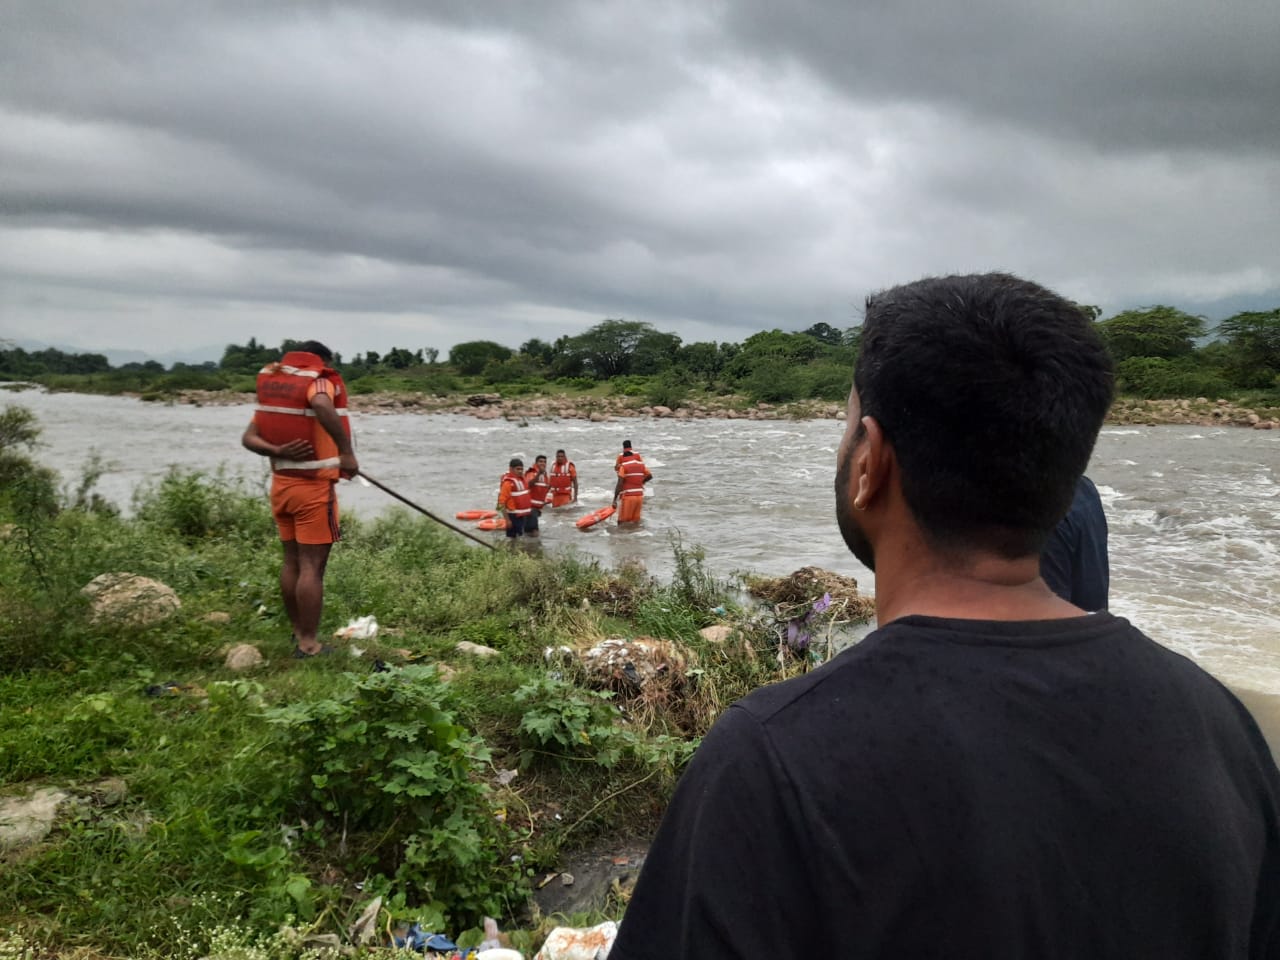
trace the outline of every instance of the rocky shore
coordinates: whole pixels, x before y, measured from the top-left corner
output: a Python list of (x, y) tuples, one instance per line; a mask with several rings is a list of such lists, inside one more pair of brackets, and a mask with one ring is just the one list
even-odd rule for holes
[[(641, 398), (554, 395), (514, 396), (492, 393), (441, 397), (418, 393), (353, 394), (350, 408), (362, 413), (434, 413), (467, 415), (484, 420), (504, 419), (515, 422), (552, 419), (583, 419), (599, 423), (630, 417), (685, 419), (707, 418), (761, 420), (810, 419), (845, 419), (845, 405), (828, 401), (808, 400), (782, 404), (750, 403), (740, 396), (729, 396), (691, 401), (677, 408), (649, 404)], [(1262, 430), (1280, 429), (1280, 408), (1250, 409), (1227, 400), (1191, 399), (1147, 400), (1124, 398), (1115, 401), (1106, 421), (1114, 425), (1149, 425), (1170, 424), (1236, 426)], [(251, 402), (251, 395), (224, 391), (186, 391), (177, 400), (198, 405), (225, 405)]]

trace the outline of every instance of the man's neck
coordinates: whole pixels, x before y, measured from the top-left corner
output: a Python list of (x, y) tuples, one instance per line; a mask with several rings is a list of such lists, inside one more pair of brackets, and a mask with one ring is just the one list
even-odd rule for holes
[(882, 625), (908, 615), (923, 615), (943, 618), (1012, 621), (1058, 619), (1081, 616), (1084, 612), (1054, 594), (1039, 576), (1039, 558), (1034, 556), (1010, 560), (990, 554), (975, 554), (956, 559), (939, 557), (935, 552), (918, 551), (888, 552), (883, 561), (877, 555), (876, 608), (877, 622)]

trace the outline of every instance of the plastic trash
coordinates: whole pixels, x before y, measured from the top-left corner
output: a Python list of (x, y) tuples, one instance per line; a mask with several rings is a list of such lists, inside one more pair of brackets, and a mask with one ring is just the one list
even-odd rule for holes
[(593, 927), (585, 928), (556, 927), (552, 931), (533, 960), (606, 960), (617, 936), (618, 924), (613, 921), (607, 921)]
[(378, 625), (374, 615), (370, 615), (353, 619), (345, 626), (334, 632), (334, 637), (349, 640), (370, 640), (376, 638), (378, 631)]
[(392, 946), (423, 953), (429, 950), (438, 952), (443, 951), (454, 951), (458, 949), (456, 944), (444, 935), (423, 931), (419, 924), (413, 923), (407, 930), (403, 928), (392, 935)]

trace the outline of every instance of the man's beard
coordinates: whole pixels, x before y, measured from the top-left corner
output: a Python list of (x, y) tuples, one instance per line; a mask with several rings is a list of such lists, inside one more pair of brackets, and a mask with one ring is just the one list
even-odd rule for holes
[(872, 546), (861, 527), (849, 496), (849, 486), (853, 461), (853, 452), (851, 448), (838, 466), (835, 485), (836, 514), (839, 528), (846, 545), (858, 560), (871, 571), (875, 572), (875, 558)]

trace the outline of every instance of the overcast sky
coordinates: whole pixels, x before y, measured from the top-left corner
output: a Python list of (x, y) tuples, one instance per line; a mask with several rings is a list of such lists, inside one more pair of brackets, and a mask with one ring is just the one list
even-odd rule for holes
[(1217, 319), (1243, 308), (1280, 306), (1280, 4), (1275, 1), (1064, 0), (633, 2), (344, 2), (0, 0), (0, 337), (95, 349), (200, 352), (215, 360), (226, 343), (318, 337), (347, 355), (368, 349), (439, 347), (484, 337), (509, 344), (579, 332), (607, 316), (643, 320), (692, 340), (738, 340), (759, 329), (855, 324), (867, 292), (925, 275), (1004, 268), (1106, 311), (1165, 302)]

